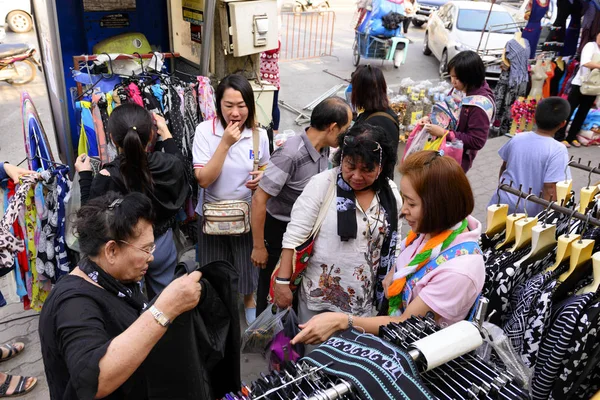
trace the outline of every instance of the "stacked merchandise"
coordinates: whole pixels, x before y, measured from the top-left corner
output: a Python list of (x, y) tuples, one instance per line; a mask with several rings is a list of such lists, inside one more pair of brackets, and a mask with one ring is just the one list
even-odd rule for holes
[[(437, 102), (442, 101), (452, 88), (448, 82), (444, 81), (432, 81), (428, 80), (416, 82), (410, 78), (406, 78), (401, 81), (396, 94), (389, 95), (390, 105), (393, 111), (397, 113), (400, 124), (400, 136), (402, 141), (406, 141), (406, 139), (415, 126), (417, 121), (423, 117), (430, 115), (433, 105)], [(390, 89), (395, 86), (391, 85)]]

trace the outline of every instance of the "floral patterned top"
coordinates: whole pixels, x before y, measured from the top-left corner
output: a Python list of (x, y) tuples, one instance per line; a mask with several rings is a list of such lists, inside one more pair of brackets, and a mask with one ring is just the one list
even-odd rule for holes
[[(357, 316), (372, 316), (375, 312), (374, 298), (375, 294), (376, 274), (380, 259), (381, 248), (388, 228), (385, 213), (376, 194), (367, 210), (362, 210), (357, 201), (357, 238), (342, 243), (337, 231), (337, 215), (336, 202), (332, 201), (328, 208), (327, 214), (314, 244), (314, 252), (305, 271), (301, 286), (301, 298), (306, 299), (308, 309), (312, 311), (331, 311), (347, 313)], [(295, 213), (313, 214), (314, 203), (320, 204), (329, 186), (331, 170), (313, 177), (296, 203), (292, 212), (292, 220), (284, 237), (283, 247), (288, 249), (289, 231), (297, 228), (291, 223), (306, 219), (308, 232), (312, 226), (309, 215), (298, 218)], [(388, 181), (396, 198), (399, 216), (402, 203), (397, 187), (394, 182)], [(318, 214), (319, 204), (314, 217)], [(399, 221), (398, 231), (401, 225)]]

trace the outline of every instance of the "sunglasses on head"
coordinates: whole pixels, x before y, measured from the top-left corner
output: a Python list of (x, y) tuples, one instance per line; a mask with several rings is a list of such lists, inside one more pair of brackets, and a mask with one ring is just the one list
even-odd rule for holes
[(354, 147), (360, 145), (368, 150), (374, 151), (380, 151), (381, 147), (379, 143), (375, 141), (367, 139), (358, 138), (353, 136), (345, 136), (343, 142), (344, 146)]
[[(375, 152), (379, 151), (379, 165), (382, 166), (382, 149), (381, 145), (377, 142), (369, 139), (358, 138), (353, 136), (349, 136), (345, 136), (343, 141), (344, 147), (355, 147), (359, 145), (368, 150)], [(343, 158), (343, 151), (342, 153), (342, 160)]]

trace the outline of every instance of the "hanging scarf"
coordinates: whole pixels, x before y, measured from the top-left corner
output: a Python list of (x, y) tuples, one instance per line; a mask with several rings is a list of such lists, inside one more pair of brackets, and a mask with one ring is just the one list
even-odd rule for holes
[[(381, 208), (385, 216), (388, 228), (384, 238), (380, 254), (380, 259), (376, 274), (375, 303), (378, 308), (384, 297), (382, 282), (385, 277), (394, 264), (396, 257), (396, 249), (398, 234), (398, 216), (396, 199), (390, 185), (385, 183), (378, 192), (379, 199)], [(336, 201), (337, 217), (337, 228), (341, 241), (346, 241), (357, 238), (356, 201), (354, 190), (343, 180), (341, 172), (337, 175), (337, 197)]]
[(141, 286), (139, 282), (126, 284), (119, 281), (106, 272), (88, 257), (83, 257), (79, 263), (79, 269), (85, 273), (92, 280), (108, 292), (113, 294), (120, 298), (124, 299), (128, 304), (134, 308), (140, 313), (145, 310), (147, 306), (147, 302), (141, 290)]
[[(429, 239), (423, 248), (409, 263), (405, 268), (397, 269), (394, 275), (394, 282), (388, 287), (389, 307), (388, 315), (398, 315), (399, 311), (406, 309), (408, 300), (401, 295), (405, 290), (407, 280), (410, 280), (412, 276), (424, 266), (432, 259), (434, 259), (452, 243), (458, 235), (464, 232), (468, 224), (466, 218), (451, 229), (444, 231)], [(419, 236), (411, 230), (408, 234), (406, 239), (402, 247), (402, 250), (411, 245)]]

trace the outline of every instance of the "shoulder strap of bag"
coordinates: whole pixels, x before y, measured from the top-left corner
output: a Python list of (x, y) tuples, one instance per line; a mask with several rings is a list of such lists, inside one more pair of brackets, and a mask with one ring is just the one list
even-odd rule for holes
[(335, 193), (336, 182), (336, 178), (335, 169), (331, 169), (330, 172), (332, 180), (331, 181), (326, 195), (320, 209), (314, 226), (313, 227), (310, 237), (314, 237), (319, 231), (323, 223), (332, 200), (333, 200)]
[(254, 127), (253, 130), (252, 134), (253, 146), (253, 171), (257, 171), (259, 168), (259, 164), (260, 160), (259, 155), (259, 150), (260, 132), (257, 127)]
[(385, 112), (375, 112), (367, 117), (365, 120), (366, 121), (372, 118), (380, 116), (386, 117), (388, 119), (394, 122), (397, 127), (399, 124), (397, 120), (392, 117), (389, 113)]

